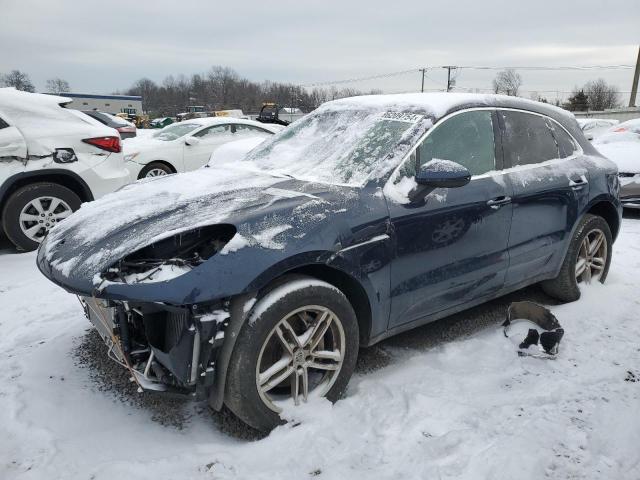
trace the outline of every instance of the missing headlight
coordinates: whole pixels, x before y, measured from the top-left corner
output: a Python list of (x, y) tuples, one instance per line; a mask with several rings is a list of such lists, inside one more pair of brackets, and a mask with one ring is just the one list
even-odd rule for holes
[(207, 226), (181, 233), (159, 241), (127, 256), (108, 268), (101, 276), (101, 281), (124, 283), (145, 283), (167, 281), (187, 273), (220, 251), (236, 233), (236, 228), (228, 223), (219, 225)]

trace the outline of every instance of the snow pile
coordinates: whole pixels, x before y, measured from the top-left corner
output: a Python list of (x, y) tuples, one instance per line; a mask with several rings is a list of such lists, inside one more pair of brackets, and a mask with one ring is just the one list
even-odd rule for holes
[[(0, 255), (0, 323), (4, 329), (0, 341), (0, 399), (0, 477), (7, 480), (52, 478), (109, 480), (118, 477), (155, 480), (167, 478), (194, 479), (386, 479), (411, 478), (522, 480), (581, 478), (625, 479), (640, 478), (640, 366), (637, 270), (640, 266), (640, 220), (624, 219), (607, 284), (586, 288), (580, 301), (550, 308), (566, 331), (557, 360), (518, 358), (513, 344), (498, 325), (457, 341), (447, 342), (430, 349), (415, 349), (424, 335), (424, 328), (385, 343), (392, 364), (371, 374), (357, 374), (350, 383), (347, 398), (334, 405), (315, 399), (295, 410), (287, 408), (284, 415), (298, 422), (280, 427), (263, 440), (249, 442), (237, 440), (220, 431), (202, 404), (202, 414), (190, 409), (191, 420), (179, 430), (151, 421), (158, 413), (118, 401), (114, 395), (92, 384), (87, 369), (79, 368), (70, 354), (89, 326), (75, 298), (42, 277), (34, 267), (35, 254)], [(467, 316), (482, 315), (484, 307), (469, 311)], [(503, 316), (507, 301), (500, 301), (499, 313)]]

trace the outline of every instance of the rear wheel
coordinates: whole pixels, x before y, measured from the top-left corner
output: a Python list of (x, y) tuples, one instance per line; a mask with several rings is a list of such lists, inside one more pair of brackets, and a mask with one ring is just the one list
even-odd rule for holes
[(151, 162), (142, 169), (139, 174), (138, 179), (146, 178), (151, 177), (163, 176), (175, 173), (170, 166), (160, 162)]
[(58, 184), (42, 182), (25, 186), (15, 191), (8, 199), (3, 210), (3, 227), (7, 236), (19, 250), (28, 251), (35, 250), (42, 241), (50, 229), (80, 208), (81, 200), (74, 192), (67, 188)]
[(262, 431), (269, 431), (282, 422), (279, 415), (284, 405), (289, 404), (298, 405), (312, 397), (325, 397), (335, 402), (344, 392), (355, 367), (358, 348), (358, 325), (354, 311), (345, 296), (333, 286), (321, 281), (303, 277), (281, 284), (266, 295), (255, 305), (253, 312), (262, 312), (243, 326), (233, 351), (228, 372), (225, 402), (229, 409), (244, 422)]
[(562, 301), (574, 301), (580, 298), (579, 284), (598, 281), (602, 283), (606, 280), (611, 260), (612, 235), (607, 223), (602, 217), (587, 214), (581, 221), (573, 237), (559, 274), (555, 279), (543, 282), (542, 287), (546, 293)]

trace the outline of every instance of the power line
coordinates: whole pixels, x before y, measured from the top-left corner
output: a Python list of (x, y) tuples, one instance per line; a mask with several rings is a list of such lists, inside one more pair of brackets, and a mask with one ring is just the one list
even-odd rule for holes
[(301, 87), (308, 88), (324, 86), (337, 85), (394, 77), (414, 73), (422, 73), (424, 77), (438, 83), (426, 75), (426, 71), (439, 68), (454, 69), (458, 72), (462, 69), (475, 70), (503, 70), (508, 69), (534, 71), (568, 71), (575, 70), (579, 71), (600, 70), (626, 70), (634, 68), (634, 65), (619, 64), (617, 65), (590, 65), (580, 66), (576, 65), (562, 66), (492, 66), (478, 65), (452, 66), (448, 65), (416, 68), (379, 74), (374, 75), (337, 80), (317, 82), (298, 85)]

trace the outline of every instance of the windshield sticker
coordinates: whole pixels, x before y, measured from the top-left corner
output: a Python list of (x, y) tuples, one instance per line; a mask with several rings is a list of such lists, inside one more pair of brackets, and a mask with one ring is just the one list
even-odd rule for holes
[(413, 124), (417, 123), (425, 117), (418, 114), (399, 112), (395, 112), (387, 111), (382, 115), (381, 119), (386, 120), (392, 120), (404, 122)]

